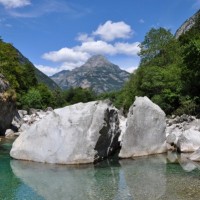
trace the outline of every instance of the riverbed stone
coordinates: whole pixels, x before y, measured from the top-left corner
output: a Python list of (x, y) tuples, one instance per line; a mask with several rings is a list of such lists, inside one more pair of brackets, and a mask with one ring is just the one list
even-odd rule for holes
[(42, 162), (64, 164), (69, 164), (92, 163), (107, 157), (115, 151), (119, 146), (118, 138), (120, 134), (118, 111), (107, 102), (103, 101), (95, 101), (93, 102), (76, 104), (55, 110), (37, 122), (31, 125), (29, 129), (20, 134), (20, 135), (13, 144), (10, 154), (13, 158), (18, 159)]
[(5, 137), (7, 138), (11, 138), (15, 137), (14, 131), (11, 129), (7, 129), (5, 133)]
[(122, 137), (121, 146), (121, 150), (118, 157), (125, 158), (154, 154), (166, 152), (166, 141), (165, 143), (166, 138), (165, 133), (166, 123), (165, 114), (160, 107), (155, 104), (147, 97), (136, 97), (135, 101), (129, 110), (127, 122), (127, 127), (125, 132)]
[(183, 132), (179, 137), (177, 143), (177, 150), (180, 152), (193, 152), (197, 150), (200, 146), (200, 132), (196, 130), (195, 131), (195, 127), (191, 127), (190, 129), (183, 131)]

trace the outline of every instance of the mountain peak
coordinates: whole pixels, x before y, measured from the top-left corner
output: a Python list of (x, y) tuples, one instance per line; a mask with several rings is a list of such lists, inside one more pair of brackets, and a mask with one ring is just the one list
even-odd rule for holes
[(112, 64), (102, 55), (95, 55), (93, 56), (87, 60), (87, 62), (82, 66), (91, 67), (100, 67)]
[(125, 71), (120, 69), (117, 65), (113, 64), (107, 60), (104, 56), (100, 55), (96, 55), (88, 59), (87, 62), (83, 65), (72, 70), (67, 73), (63, 72), (57, 74), (51, 77), (62, 89), (68, 89), (72, 87), (74, 88), (78, 87), (87, 88), (91, 88), (95, 93), (99, 94), (105, 92), (115, 91), (120, 90), (129, 77), (129, 73)]

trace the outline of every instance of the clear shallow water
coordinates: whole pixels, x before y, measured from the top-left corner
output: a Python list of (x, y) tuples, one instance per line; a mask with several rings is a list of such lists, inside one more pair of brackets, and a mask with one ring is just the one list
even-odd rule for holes
[(167, 155), (162, 155), (140, 158), (133, 160), (120, 160), (119, 163), (116, 159), (104, 161), (96, 165), (66, 166), (44, 164), (31, 162), (19, 161), (10, 159), (9, 155), (9, 151), (11, 147), (11, 141), (5, 140), (0, 141), (0, 199), (3, 200), (49, 200), (131, 200), (200, 200), (200, 167), (198, 163), (188, 162), (183, 155), (182, 157), (173, 154)]

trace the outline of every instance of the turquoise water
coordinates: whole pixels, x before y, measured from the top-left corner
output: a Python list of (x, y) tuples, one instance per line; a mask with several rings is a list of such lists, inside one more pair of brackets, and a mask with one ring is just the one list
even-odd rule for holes
[(115, 158), (101, 162), (96, 165), (64, 166), (21, 161), (14, 160), (9, 157), (9, 151), (11, 147), (11, 141), (3, 139), (0, 143), (0, 200), (56, 200), (200, 200), (200, 164), (190, 162), (183, 156), (177, 156), (176, 154), (162, 155), (139, 158), (132, 160), (122, 160), (118, 161)]

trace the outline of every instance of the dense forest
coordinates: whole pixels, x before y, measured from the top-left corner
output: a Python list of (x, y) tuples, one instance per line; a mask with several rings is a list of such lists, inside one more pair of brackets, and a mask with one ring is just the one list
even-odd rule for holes
[(168, 114), (174, 114), (179, 115), (183, 113), (197, 115), (200, 111), (200, 16), (197, 16), (195, 25), (177, 39), (170, 31), (163, 28), (152, 28), (146, 35), (143, 42), (140, 45), (141, 50), (139, 54), (141, 58), (140, 65), (136, 71), (132, 73), (130, 79), (120, 91), (103, 94), (99, 96), (95, 95), (91, 90), (79, 88), (72, 88), (66, 91), (62, 91), (58, 88), (53, 90), (48, 87), (43, 83), (38, 82), (33, 66), (26, 62), (21, 62), (19, 53), (11, 44), (3, 42), (0, 38), (0, 71), (7, 79), (11, 85), (10, 94), (12, 98), (16, 100), (18, 108), (27, 109), (31, 107), (44, 109), (49, 106), (55, 108), (80, 102), (86, 102), (98, 99), (104, 99), (109, 98), (117, 108), (122, 108), (125, 114), (133, 102), (136, 96), (148, 96), (151, 100), (157, 104)]
[(0, 73), (4, 75), (10, 84), (10, 88), (7, 95), (11, 97), (12, 99), (16, 101), (17, 107), (20, 109), (36, 108), (40, 109), (44, 109), (50, 106), (54, 108), (61, 107), (67, 105), (73, 104), (79, 102), (85, 102), (93, 100), (96, 98), (92, 91), (84, 89), (79, 88), (71, 89), (67, 91), (61, 91), (58, 87), (56, 88), (49, 87), (37, 79), (36, 74), (37, 72), (34, 67), (30, 62), (23, 58), (21, 54), (14, 48), (12, 44), (6, 43), (0, 38)]
[(180, 115), (184, 113), (196, 115), (200, 112), (200, 16), (198, 16), (194, 26), (183, 34), (177, 39), (175, 37), (170, 31), (163, 28), (157, 28), (159, 29), (152, 28), (146, 35), (143, 42), (140, 45), (141, 50), (139, 54), (141, 58), (140, 66), (131, 76), (130, 80), (126, 84), (120, 92), (112, 93), (104, 95), (104, 97), (109, 97), (114, 103), (116, 107), (121, 108), (126, 112), (135, 99), (135, 96), (148, 96), (151, 100), (157, 104), (168, 114), (173, 114)]

